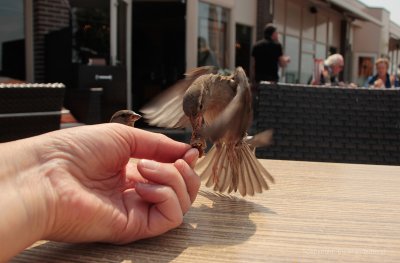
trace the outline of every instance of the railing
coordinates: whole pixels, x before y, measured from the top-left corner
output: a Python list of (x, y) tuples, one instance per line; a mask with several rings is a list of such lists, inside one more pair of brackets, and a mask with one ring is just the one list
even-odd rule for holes
[(391, 164), (396, 165), (400, 164), (400, 89), (380, 89), (327, 87), (283, 84), (262, 84), (259, 88), (259, 101), (256, 109), (258, 113), (257, 122), (257, 130), (261, 131), (268, 128), (274, 128), (274, 143), (270, 148), (258, 149), (257, 156), (263, 158), (335, 162), (381, 164)]
[(58, 129), (60, 128), (61, 109), (63, 104), (65, 88), (63, 84), (57, 83), (51, 84), (0, 84), (0, 142), (8, 141), (32, 136)]

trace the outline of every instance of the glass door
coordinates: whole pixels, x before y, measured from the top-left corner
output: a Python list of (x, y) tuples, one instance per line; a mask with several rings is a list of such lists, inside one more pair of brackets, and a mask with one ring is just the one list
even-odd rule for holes
[[(130, 108), (130, 89), (129, 76), (126, 71), (129, 66), (130, 56), (126, 53), (130, 51), (129, 47), (130, 36), (129, 34), (130, 0), (70, 0), (71, 10), (72, 52), (72, 62), (73, 82), (69, 87), (76, 90), (68, 92), (70, 95), (68, 101), (69, 108), (74, 114), (74, 109), (78, 109), (85, 108), (75, 115), (81, 115), (82, 122), (95, 123), (99, 121), (104, 122), (108, 122), (115, 111), (123, 109)], [(93, 115), (97, 118), (91, 118), (88, 121), (86, 115)], [(81, 102), (79, 106), (79, 98), (83, 98)]]
[[(132, 38), (132, 43), (131, 47), (132, 55), (127, 54), (128, 58), (132, 57), (132, 70), (128, 70), (128, 76), (132, 75), (132, 103), (133, 110), (138, 110), (149, 101), (178, 80), (182, 78), (185, 71), (185, 66), (186, 14), (186, 5), (185, 1), (171, 0), (166, 1), (158, 0), (151, 1), (145, 0), (134, 0), (132, 6)], [(137, 126), (144, 125), (144, 122), (139, 121)]]

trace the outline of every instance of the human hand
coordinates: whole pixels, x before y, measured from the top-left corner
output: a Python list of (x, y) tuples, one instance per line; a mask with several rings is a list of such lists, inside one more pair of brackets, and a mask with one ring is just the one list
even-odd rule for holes
[(358, 87), (358, 85), (352, 82), (348, 84), (349, 89), (350, 88), (354, 88), (353, 89)]
[(290, 56), (285, 55), (281, 55), (283, 56), (279, 57), (279, 63), (280, 67), (286, 67), (291, 61), (291, 60)]
[[(158, 134), (154, 134), (120, 125), (100, 125), (96, 131), (89, 127), (81, 129), (80, 133), (72, 133), (58, 134), (52, 144), (57, 148), (41, 155), (48, 158), (47, 162), (53, 162), (56, 158), (60, 170), (56, 170), (48, 176), (53, 188), (52, 198), (55, 205), (54, 216), (49, 219), (53, 226), (49, 233), (48, 238), (58, 240), (77, 242), (88, 241), (103, 241), (117, 243), (124, 243), (161, 234), (180, 225), (183, 219), (183, 214), (187, 212), (197, 193), (200, 183), (199, 178), (188, 164), (193, 162), (198, 154), (195, 149), (188, 152), (191, 146), (176, 142)], [(128, 163), (129, 157), (144, 158), (156, 161), (142, 160), (136, 165)], [(186, 162), (179, 159), (184, 158)]]
[(384, 84), (382, 80), (381, 79), (377, 79), (374, 83), (374, 87), (376, 88), (380, 88), (384, 87)]
[[(119, 124), (105, 124), (61, 130), (10, 144), (18, 148), (24, 144), (24, 148), (30, 152), (28, 159), (37, 162), (38, 169), (34, 169), (37, 173), (29, 177), (25, 174), (29, 187), (18, 179), (19, 184), (28, 189), (18, 198), (29, 205), (25, 206), (37, 210), (26, 212), (30, 215), (29, 222), (37, 222), (34, 227), (42, 234), (36, 238), (70, 242), (89, 242), (96, 241), (116, 243), (125, 243), (161, 234), (180, 225), (186, 212), (195, 199), (200, 185), (200, 179), (192, 169), (198, 157), (198, 151), (186, 144), (177, 142), (162, 135), (148, 132)], [(136, 164), (129, 162), (130, 157), (152, 159), (150, 160), (141, 160)]]

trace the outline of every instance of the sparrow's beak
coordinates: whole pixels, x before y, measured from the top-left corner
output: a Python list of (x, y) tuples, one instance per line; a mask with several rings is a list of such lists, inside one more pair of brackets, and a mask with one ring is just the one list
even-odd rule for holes
[(141, 118), (143, 117), (139, 114), (135, 113), (130, 116), (130, 121), (134, 122), (140, 119)]

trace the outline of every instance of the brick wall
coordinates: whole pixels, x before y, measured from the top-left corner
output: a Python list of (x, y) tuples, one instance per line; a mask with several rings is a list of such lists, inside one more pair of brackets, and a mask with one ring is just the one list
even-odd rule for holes
[(261, 131), (268, 128), (274, 128), (274, 143), (271, 147), (257, 150), (257, 157), (264, 158), (335, 162), (400, 165), (400, 90), (353, 89), (272, 84), (265, 84), (260, 86), (259, 103), (257, 107), (258, 115), (257, 130)]
[(46, 34), (52, 31), (58, 30), (63, 28), (69, 26), (70, 13), (69, 12), (69, 0), (34, 0), (33, 4), (34, 10), (34, 52), (35, 82), (43, 82), (45, 78), (44, 66), (44, 44), (45, 46), (44, 39)]

